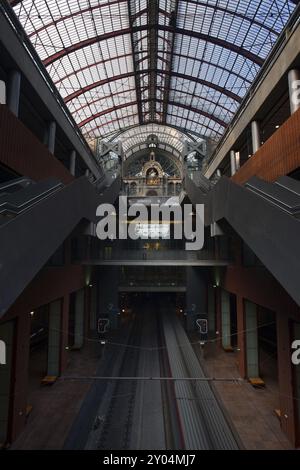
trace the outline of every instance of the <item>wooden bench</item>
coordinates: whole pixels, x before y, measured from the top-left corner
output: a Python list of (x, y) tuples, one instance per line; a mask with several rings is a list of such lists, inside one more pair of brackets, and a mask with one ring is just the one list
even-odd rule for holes
[(281, 419), (282, 414), (281, 416), (281, 410), (279, 409), (275, 409), (274, 412), (275, 415), (280, 421)]
[(248, 379), (250, 384), (255, 388), (263, 388), (265, 387), (265, 383), (262, 379), (258, 377), (259, 378), (250, 378)]
[(46, 376), (42, 379), (41, 384), (42, 385), (49, 386), (54, 384), (57, 380), (57, 376)]
[(25, 413), (26, 419), (29, 417), (33, 409), (33, 406), (31, 405), (27, 405), (26, 407), (26, 411)]

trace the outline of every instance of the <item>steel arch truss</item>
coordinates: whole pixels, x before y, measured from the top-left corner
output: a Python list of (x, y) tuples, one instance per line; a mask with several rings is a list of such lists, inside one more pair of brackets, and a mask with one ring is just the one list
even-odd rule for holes
[(89, 141), (99, 137), (112, 138), (124, 131), (151, 123), (158, 125), (163, 124), (170, 129), (181, 129), (196, 140), (202, 137), (217, 139), (221, 137), (235, 114), (242, 100), (292, 13), (296, 2), (288, 0), (262, 0), (226, 2), (217, 2), (210, 0), (102, 0), (98, 2), (73, 0), (8, 0), (27, 33), (83, 133)]

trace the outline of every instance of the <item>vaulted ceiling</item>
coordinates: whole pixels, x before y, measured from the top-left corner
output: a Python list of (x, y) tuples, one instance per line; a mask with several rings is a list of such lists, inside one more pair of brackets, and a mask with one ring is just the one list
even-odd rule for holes
[(122, 132), (135, 127), (151, 123), (160, 124), (177, 129), (192, 137), (208, 137), (217, 140), (221, 137), (238, 109), (242, 100), (292, 13), (297, 2), (285, 0), (69, 0), (9, 0), (11, 5), (40, 56), (49, 73), (86, 138), (91, 141), (98, 137), (113, 138)]

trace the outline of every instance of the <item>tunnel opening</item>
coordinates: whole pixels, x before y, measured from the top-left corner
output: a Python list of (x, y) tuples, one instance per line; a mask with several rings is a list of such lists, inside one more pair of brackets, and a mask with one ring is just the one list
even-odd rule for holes
[(185, 295), (171, 292), (157, 292), (145, 291), (143, 292), (120, 292), (119, 297), (119, 301), (121, 318), (121, 322), (124, 323), (129, 320), (135, 318), (136, 315), (142, 315), (146, 310), (150, 311), (154, 314), (161, 309), (168, 308), (169, 311), (175, 314), (183, 316), (185, 307)]

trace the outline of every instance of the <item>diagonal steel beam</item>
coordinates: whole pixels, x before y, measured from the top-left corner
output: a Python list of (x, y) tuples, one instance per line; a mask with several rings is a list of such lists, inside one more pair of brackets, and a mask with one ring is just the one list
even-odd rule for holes
[[(211, 43), (232, 51), (250, 60), (260, 66), (264, 64), (264, 59), (251, 52), (232, 43), (219, 38), (208, 35), (201, 32), (196, 32), (176, 27), (175, 29), (175, 33), (192, 37)], [(47, 66), (69, 54), (75, 51), (94, 44), (100, 41), (128, 34), (131, 34), (131, 28), (125, 28), (125, 29), (114, 31), (81, 41), (63, 49), (48, 57), (43, 62), (45, 66)], [(164, 25), (152, 24), (150, 25), (144, 25), (134, 28), (134, 32), (145, 31), (150, 31), (157, 32), (162, 31), (173, 32), (174, 28)]]
[[(188, 129), (183, 129), (179, 126), (168, 124), (167, 125), (168, 127), (180, 130), (184, 133), (191, 133), (196, 136), (203, 138), (205, 137), (204, 135)], [(97, 130), (101, 129), (102, 124), (100, 123), (94, 127), (90, 129), (85, 133), (82, 135), (87, 136), (91, 134)], [(202, 126), (216, 134), (216, 135), (222, 137), (224, 132), (220, 132), (213, 128), (208, 125), (204, 126)], [(140, 126), (136, 124), (137, 125), (132, 125), (124, 128), (120, 133), (124, 132), (129, 129), (134, 128)], [(112, 120), (105, 123), (105, 125), (107, 125), (112, 124), (120, 120), (117, 117), (116, 119), (112, 119)], [(130, 118), (135, 117), (138, 115), (136, 114), (137, 113), (126, 116), (126, 118)], [(162, 125), (160, 121), (156, 120), (150, 124), (153, 124)], [(197, 124), (199, 124), (199, 123), (191, 119), (190, 118), (189, 122)], [(115, 131), (112, 131), (108, 136), (115, 133)]]
[(129, 17), (130, 31), (131, 45), (133, 65), (136, 93), (137, 99), (137, 103), (139, 122), (142, 126), (143, 122), (142, 99), (141, 85), (140, 76), (137, 72), (140, 70), (138, 62), (138, 46), (135, 38), (134, 31), (134, 24), (136, 19), (136, 15), (132, 12), (132, 0), (128, 0), (128, 9)]
[[(196, 114), (198, 114), (211, 120), (217, 123), (226, 130), (228, 123), (227, 123), (216, 116), (207, 112), (203, 110), (180, 103), (171, 100), (170, 105), (184, 109), (189, 110)], [(120, 104), (119, 106), (115, 106), (111, 108), (103, 110), (97, 113), (90, 116), (77, 125), (81, 128), (99, 118), (114, 111), (134, 106), (138, 103), (136, 101)], [(163, 100), (154, 98), (155, 102), (159, 103), (163, 103)], [(150, 99), (142, 100), (142, 103), (150, 102)]]
[[(97, 104), (97, 106), (100, 106), (102, 101), (103, 101), (107, 100), (107, 96), (101, 96), (103, 97), (98, 97), (94, 99), (88, 100), (83, 104), (73, 110), (72, 109), (73, 114), (77, 113), (89, 107), (93, 104)], [(229, 109), (225, 107), (221, 104), (217, 104), (218, 109), (219, 108), (223, 109), (225, 113), (229, 113), (233, 115), (234, 115), (234, 112)], [(201, 97), (201, 101), (212, 104), (216, 104), (213, 100), (211, 100), (206, 97)], [(175, 99), (171, 102), (168, 104), (173, 104), (178, 105), (182, 103), (176, 99), (176, 95), (173, 95)], [(126, 90), (126, 93), (130, 93), (135, 91), (135, 87), (130, 89)], [(115, 94), (114, 96), (116, 97), (124, 93), (124, 91), (120, 91), (120, 92)], [(185, 93), (189, 96), (193, 96), (194, 98), (194, 95), (190, 93)], [(190, 106), (186, 105), (187, 107), (186, 109), (192, 110)], [(145, 91), (147, 89), (145, 88), (141, 90)], [(163, 103), (163, 100), (160, 100), (161, 103)], [(176, 92), (176, 89), (172, 91)]]
[[(264, 29), (273, 34), (279, 37), (279, 34), (277, 30), (271, 27), (255, 18), (251, 18), (248, 16), (240, 12), (231, 10), (231, 9), (218, 5), (208, 4), (205, 2), (198, 0), (185, 0), (189, 3), (202, 6), (208, 8), (212, 9), (216, 12), (220, 12), (231, 15), (238, 18), (242, 19), (244, 21), (248, 21), (252, 24)], [(14, 7), (21, 3), (24, 0), (6, 0), (12, 7)], [(292, 4), (298, 5), (300, 0), (291, 0)], [(166, 16), (169, 16), (169, 14), (160, 9), (158, 10)], [(124, 1), (128, 0), (116, 0), (116, 3)], [(99, 8), (99, 5), (95, 7), (95, 8)], [(46, 25), (47, 28), (50, 25)]]
[[(190, 81), (201, 84), (214, 90), (220, 93), (225, 95), (239, 103), (242, 103), (242, 98), (238, 95), (229, 90), (211, 82), (198, 78), (190, 76), (175, 72), (173, 72), (172, 76), (185, 80)], [(110, 82), (124, 79), (129, 78), (135, 75), (131, 72), (123, 74), (114, 76), (108, 79), (104, 79), (93, 83), (79, 89), (75, 91), (64, 99), (65, 103), (67, 103), (85, 93), (100, 86), (102, 86)], [(167, 74), (171, 72), (164, 70), (156, 70), (157, 73), (163, 74)], [(147, 71), (143, 70), (138, 72), (139, 75), (147, 73)]]
[(153, 121), (156, 119), (156, 109), (157, 83), (157, 72), (156, 74), (157, 66), (158, 32), (157, 28), (159, 21), (159, 4), (158, 0), (148, 0), (148, 24), (149, 28), (148, 37), (149, 65), (149, 107), (150, 120)]
[(174, 60), (174, 55), (176, 35), (177, 18), (178, 14), (179, 0), (175, 0), (174, 9), (171, 14), (170, 21), (170, 27), (174, 30), (169, 33), (171, 37), (171, 45), (170, 49), (168, 53), (168, 62), (167, 69), (168, 73), (166, 74), (164, 90), (163, 105), (163, 114), (162, 121), (165, 125), (167, 118), (167, 113), (169, 104), (172, 75), (173, 66)]

